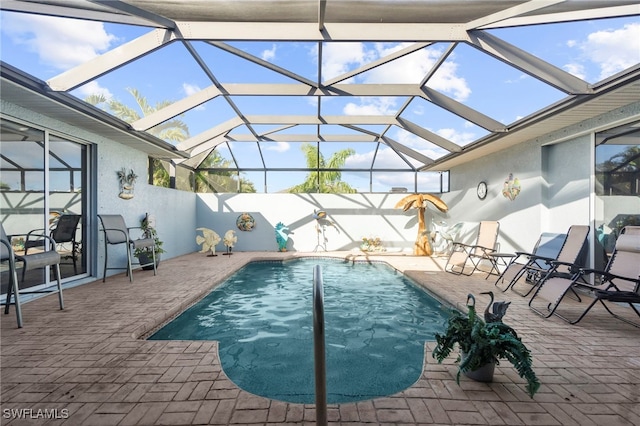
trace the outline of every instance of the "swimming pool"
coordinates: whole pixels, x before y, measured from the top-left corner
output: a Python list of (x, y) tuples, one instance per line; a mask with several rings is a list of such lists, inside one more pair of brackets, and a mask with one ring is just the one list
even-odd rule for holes
[(400, 273), (383, 263), (354, 262), (323, 258), (305, 258), (289, 261), (253, 262), (245, 266), (204, 298), (151, 336), (151, 340), (218, 340), (221, 363), (225, 374), (239, 387), (253, 394), (284, 401), (299, 403), (314, 403), (314, 379), (312, 297), (313, 266), (321, 265), (324, 284), (327, 396), (328, 403), (354, 402), (397, 393), (409, 387), (419, 378), (422, 371), (425, 341), (434, 339), (434, 334), (443, 330), (448, 309)]

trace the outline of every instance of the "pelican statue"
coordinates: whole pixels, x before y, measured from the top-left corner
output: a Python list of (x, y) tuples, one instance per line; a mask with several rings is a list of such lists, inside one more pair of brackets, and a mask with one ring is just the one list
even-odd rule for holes
[(484, 292), (480, 294), (486, 294), (490, 296), (490, 301), (485, 309), (484, 313), (485, 323), (496, 322), (502, 322), (502, 319), (506, 313), (507, 309), (511, 302), (494, 302), (494, 295), (492, 291)]
[(405, 197), (398, 202), (395, 207), (396, 208), (402, 207), (404, 211), (414, 208), (418, 209), (418, 235), (414, 245), (414, 255), (421, 256), (430, 256), (433, 254), (433, 250), (425, 223), (424, 214), (427, 202), (432, 203), (439, 211), (446, 213), (448, 210), (448, 206), (439, 198), (430, 194), (413, 194)]

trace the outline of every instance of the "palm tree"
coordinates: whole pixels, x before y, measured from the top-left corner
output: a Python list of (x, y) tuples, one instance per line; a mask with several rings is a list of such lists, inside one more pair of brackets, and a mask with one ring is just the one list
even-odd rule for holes
[[(207, 157), (197, 168), (194, 174), (194, 184), (195, 192), (237, 192), (238, 178), (240, 185), (239, 192), (246, 193), (255, 193), (256, 191), (253, 182), (241, 177), (236, 178), (236, 174), (234, 170), (224, 171), (220, 171), (219, 169), (230, 168), (231, 162), (223, 157), (219, 152), (214, 150)], [(218, 169), (214, 172), (207, 169)]]
[[(134, 109), (115, 99), (107, 99), (103, 94), (94, 94), (86, 97), (85, 101), (95, 106), (104, 104), (112, 114), (126, 122), (131, 123), (170, 105), (171, 101), (166, 100), (159, 102), (152, 107), (137, 89), (128, 88), (127, 90), (134, 98), (139, 110)], [(195, 170), (194, 185), (195, 192), (235, 192), (237, 185), (231, 176), (233, 172), (223, 172), (219, 177), (212, 180), (209, 173)], [(189, 138), (189, 130), (187, 124), (178, 118), (174, 118), (160, 124), (149, 130), (152, 135), (169, 142), (179, 143)], [(170, 175), (160, 159), (152, 159), (153, 184), (157, 186), (170, 187)], [(199, 168), (229, 168), (230, 162), (217, 152), (213, 151)], [(253, 183), (240, 177), (241, 192), (256, 192)]]
[(640, 146), (629, 146), (629, 147), (604, 161), (596, 165), (596, 179), (602, 186), (601, 193), (608, 195), (630, 195), (637, 194), (636, 182), (640, 171)]
[[(333, 154), (327, 163), (323, 155), (319, 152), (318, 147), (310, 144), (303, 144), (301, 148), (305, 155), (308, 168), (316, 170), (308, 174), (304, 182), (289, 189), (289, 193), (356, 193), (357, 191), (348, 184), (341, 180), (341, 172), (336, 170), (341, 168), (345, 163), (347, 158), (355, 154), (355, 150), (350, 148), (341, 150)], [(328, 169), (331, 171), (323, 171), (323, 169)]]
[[(167, 100), (159, 102), (154, 106), (149, 105), (145, 97), (136, 89), (128, 88), (127, 91), (134, 97), (140, 112), (135, 109), (128, 106), (120, 101), (113, 99), (108, 99), (102, 94), (92, 94), (85, 98), (85, 101), (95, 106), (105, 105), (112, 114), (126, 122), (131, 123), (139, 120), (142, 116), (146, 116), (171, 104), (172, 102)], [(186, 140), (189, 136), (188, 126), (180, 119), (175, 118), (162, 123), (148, 131), (153, 135), (164, 140), (177, 143)], [(157, 186), (170, 187), (170, 177), (169, 173), (163, 166), (161, 160), (152, 159), (153, 180), (153, 184)]]
[[(107, 99), (103, 94), (96, 94), (88, 96), (85, 101), (93, 105), (98, 106), (104, 103), (112, 114), (126, 122), (131, 123), (151, 114), (172, 104), (172, 101), (166, 100), (159, 102), (154, 106), (149, 105), (145, 97), (141, 95), (137, 89), (128, 88), (127, 90), (134, 98), (138, 107), (139, 112), (135, 109), (128, 106), (120, 101), (113, 99)], [(181, 142), (189, 138), (189, 130), (187, 124), (178, 118), (174, 118), (164, 122), (149, 130), (149, 133), (163, 140), (176, 143)]]

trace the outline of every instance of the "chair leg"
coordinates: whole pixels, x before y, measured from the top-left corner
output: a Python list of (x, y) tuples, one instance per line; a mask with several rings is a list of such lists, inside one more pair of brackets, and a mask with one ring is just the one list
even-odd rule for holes
[(57, 282), (58, 293), (60, 309), (64, 311), (64, 303), (61, 284), (61, 281), (60, 277), (61, 277), (59, 264), (55, 264), (57, 265), (54, 265)]
[(152, 248), (152, 253), (153, 265), (154, 277), (156, 274), (156, 261), (155, 248), (155, 244)]
[(132, 252), (131, 245), (127, 243), (127, 273), (131, 282), (133, 282), (132, 265)]
[(11, 299), (13, 291), (13, 281), (14, 283), (17, 276), (17, 275), (13, 269), (9, 278), (9, 284), (7, 292), (5, 307), (5, 315), (9, 313), (11, 301)]
[[(636, 323), (633, 322), (623, 317), (612, 312), (605, 302), (601, 299), (596, 299), (599, 300), (604, 307), (613, 317), (633, 326), (636, 327), (640, 328), (640, 324)], [(635, 307), (633, 303), (629, 302), (629, 306), (634, 310), (636, 314), (640, 317), (640, 311)]]
[(74, 275), (77, 275), (77, 256), (79, 248), (79, 244), (72, 242), (72, 259), (74, 270)]
[[(23, 323), (19, 293), (19, 286), (17, 278), (17, 273), (14, 264), (12, 276), (11, 278), (12, 282), (10, 282), (9, 288), (13, 287), (13, 291), (15, 300), (16, 314), (17, 324), (18, 328), (23, 328)], [(7, 303), (11, 301), (7, 298)], [(9, 305), (7, 304), (7, 309)]]
[(104, 261), (103, 280), (103, 284), (106, 280), (107, 265), (108, 259), (108, 248), (106, 240), (106, 236), (105, 236), (104, 255)]
[[(528, 304), (531, 310), (532, 310), (537, 314), (544, 318), (548, 318), (555, 313), (555, 315), (567, 322), (571, 323), (571, 321), (555, 312), (558, 306), (564, 297), (566, 293), (561, 295), (554, 305), (552, 302), (547, 303), (546, 307), (547, 313), (543, 312), (532, 305), (533, 302), (543, 286), (538, 286), (536, 287), (532, 287), (537, 289), (529, 301)], [(589, 307), (587, 310), (591, 308)]]

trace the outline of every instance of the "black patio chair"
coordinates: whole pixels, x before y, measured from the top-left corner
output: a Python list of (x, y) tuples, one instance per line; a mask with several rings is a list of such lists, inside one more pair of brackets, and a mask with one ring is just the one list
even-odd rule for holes
[[(64, 255), (60, 249), (56, 250), (61, 254), (61, 259), (71, 259), (74, 270), (74, 274), (77, 274), (77, 263), (80, 250), (80, 243), (76, 240), (77, 229), (82, 215), (72, 214), (63, 214), (58, 217), (55, 226), (50, 233), (50, 237), (54, 239), (59, 247), (65, 244), (70, 244), (70, 250), (65, 250)], [(44, 229), (30, 231), (27, 235), (25, 242), (25, 254), (28, 254), (29, 249), (44, 247), (46, 240), (35, 236), (38, 232), (42, 234)]]

